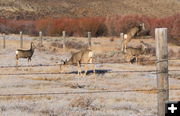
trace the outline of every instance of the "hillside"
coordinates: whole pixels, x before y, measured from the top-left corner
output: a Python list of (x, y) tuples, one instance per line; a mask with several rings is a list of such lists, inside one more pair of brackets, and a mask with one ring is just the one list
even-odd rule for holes
[(117, 15), (138, 14), (156, 17), (162, 17), (174, 14), (180, 12), (180, 0), (153, 0), (149, 1), (141, 0), (0, 0), (0, 17), (9, 18), (14, 18), (16, 17), (28, 19), (36, 18), (49, 17), (60, 17), (65, 16), (72, 17), (93, 16), (104, 16)]

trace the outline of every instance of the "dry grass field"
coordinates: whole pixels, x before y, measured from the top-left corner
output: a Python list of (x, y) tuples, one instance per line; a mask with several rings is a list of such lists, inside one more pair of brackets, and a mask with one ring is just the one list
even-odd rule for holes
[[(82, 92), (105, 91), (115, 91), (137, 89), (156, 89), (156, 74), (143, 72), (141, 73), (108, 73), (110, 72), (132, 70), (130, 71), (141, 70), (156, 70), (155, 64), (142, 65), (123, 63), (118, 63), (114, 64), (109, 63), (105, 64), (96, 64), (96, 76), (91, 73), (91, 67), (89, 64), (89, 73), (85, 77), (77, 76), (77, 67), (73, 66), (68, 66), (65, 71), (71, 74), (36, 74), (39, 73), (59, 73), (60, 71), (58, 65), (46, 67), (21, 67), (17, 70), (15, 67), (5, 68), (0, 68), (0, 95), (7, 94), (25, 94), (69, 92)], [(34, 95), (29, 95), (23, 96), (19, 95), (15, 96), (0, 96), (0, 115), (3, 116), (73, 116), (157, 116), (157, 96), (156, 91), (139, 91), (137, 92), (133, 91), (131, 92), (88, 93), (80, 94), (56, 94)], [(71, 53), (77, 51), (87, 45), (87, 38), (78, 38), (72, 37), (68, 38), (68, 42), (66, 51), (63, 51), (62, 46), (62, 39), (57, 37), (44, 37), (43, 46), (39, 46), (37, 37), (24, 36), (24, 48), (29, 48), (31, 41), (34, 41), (37, 47), (32, 58), (32, 62), (28, 64), (26, 59), (21, 59), (19, 65), (41, 65), (45, 64), (52, 65), (61, 63), (61, 61), (70, 57)], [(123, 61), (123, 57), (120, 53), (120, 46), (121, 44), (119, 38), (98, 37), (100, 38), (92, 38), (92, 46), (95, 53), (95, 62), (104, 62)], [(19, 40), (17, 35), (8, 35), (6, 42), (6, 49), (2, 49), (2, 39), (0, 39), (0, 66), (15, 66), (15, 52), (18, 47), (19, 49)], [(177, 72), (169, 72), (170, 82), (170, 89), (180, 88), (180, 74)], [(170, 51), (174, 53), (169, 57), (179, 57), (178, 55), (180, 48), (179, 46), (169, 45)], [(170, 100), (180, 100), (180, 91), (171, 90), (170, 93)], [(180, 61), (169, 61), (169, 69), (179, 69)], [(143, 39), (143, 41), (155, 47), (155, 43), (154, 39)], [(130, 46), (139, 46), (139, 39), (131, 40)], [(17, 74), (19, 73), (33, 73), (33, 75), (1, 75), (4, 74)]]
[(125, 15), (134, 14), (150, 16), (157, 17), (162, 17), (171, 15), (177, 13), (179, 13), (180, 9), (180, 1), (178, 0), (153, 0), (144, 2), (144, 0), (91, 0), (40, 0), (0, 0), (0, 8), (1, 12), (0, 17), (11, 18), (16, 18), (14, 17), (18, 16), (21, 18), (28, 18), (32, 19), (32, 18), (53, 17), (81, 17), (86, 16), (90, 17), (95, 16), (104, 16), (121, 15)]

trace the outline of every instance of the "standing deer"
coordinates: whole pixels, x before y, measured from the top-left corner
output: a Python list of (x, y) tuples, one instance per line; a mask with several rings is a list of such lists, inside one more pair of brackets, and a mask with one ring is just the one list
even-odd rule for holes
[(125, 34), (124, 33), (124, 38), (122, 42), (122, 46), (121, 50), (122, 52), (126, 52), (127, 45), (131, 40), (131, 39), (137, 35), (138, 35), (139, 32), (145, 29), (144, 24), (144, 23), (140, 24), (139, 25), (132, 28)]
[[(73, 54), (72, 55), (70, 59), (65, 61), (63, 61), (63, 65), (77, 65), (78, 67), (78, 75), (81, 74), (81, 64), (85, 64), (85, 75), (87, 74), (88, 66), (87, 66), (90, 62), (92, 65), (93, 61), (93, 51), (90, 49), (85, 49), (83, 50), (82, 50)], [(94, 67), (93, 71), (95, 75), (95, 66), (93, 66)], [(61, 68), (62, 64), (61, 66), (60, 64), (60, 70)]]
[(31, 42), (30, 50), (29, 48), (28, 50), (18, 49), (16, 51), (16, 66), (18, 66), (18, 62), (19, 58), (27, 58), (28, 60), (28, 64), (31, 60), (31, 56), (32, 57), (34, 52), (35, 46), (33, 42)]

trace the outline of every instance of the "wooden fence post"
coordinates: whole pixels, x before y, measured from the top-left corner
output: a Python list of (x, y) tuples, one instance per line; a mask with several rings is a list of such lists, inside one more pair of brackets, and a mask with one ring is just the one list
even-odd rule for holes
[(88, 47), (91, 48), (91, 32), (88, 32)]
[(23, 48), (23, 38), (22, 31), (20, 31), (20, 48)]
[(3, 34), (3, 49), (5, 49), (6, 45), (5, 38), (6, 40), (4, 32)]
[(64, 51), (66, 47), (65, 45), (66, 41), (65, 43), (66, 40), (65, 38), (66, 36), (66, 32), (64, 31), (62, 32), (63, 38), (63, 47)]
[(120, 33), (120, 39), (123, 40), (124, 38), (124, 33)]
[(169, 98), (169, 89), (168, 72), (168, 52), (167, 35), (167, 28), (156, 28), (155, 31), (156, 47), (156, 52), (157, 62), (156, 66), (157, 70), (157, 83), (158, 93), (157, 97), (158, 101), (158, 116), (165, 116), (165, 100), (166, 102)]
[(122, 50), (124, 38), (124, 33), (120, 33), (120, 46)]
[(40, 41), (40, 45), (42, 45), (43, 42), (42, 37), (42, 31), (39, 32)]

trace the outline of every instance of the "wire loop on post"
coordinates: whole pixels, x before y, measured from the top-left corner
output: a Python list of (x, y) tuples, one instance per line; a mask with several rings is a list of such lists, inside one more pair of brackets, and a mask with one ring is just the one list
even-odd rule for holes
[(157, 64), (161, 62), (168, 61), (168, 59), (160, 59), (162, 60), (157, 60), (156, 63)]

